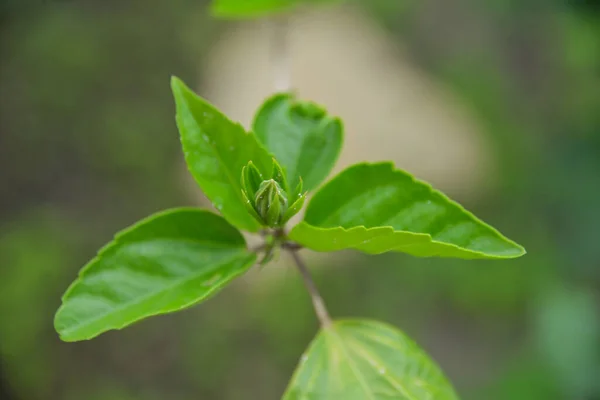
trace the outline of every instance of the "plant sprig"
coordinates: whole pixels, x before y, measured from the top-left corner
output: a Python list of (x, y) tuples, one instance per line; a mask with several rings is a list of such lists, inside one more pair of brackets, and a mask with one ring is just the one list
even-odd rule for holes
[[(297, 99), (292, 93), (276, 93), (259, 108), (250, 133), (195, 93), (178, 78), (173, 77), (171, 82), (176, 108), (176, 121), (188, 170), (219, 213), (195, 208), (178, 208), (157, 213), (118, 233), (82, 270), (62, 298), (62, 304), (55, 316), (55, 327), (62, 340), (70, 342), (91, 339), (107, 331), (121, 329), (147, 317), (179, 311), (205, 301), (256, 264), (267, 265), (279, 250), (288, 253), (294, 261), (310, 295), (321, 329), (303, 356), (282, 398), (286, 400), (314, 399), (375, 400), (401, 399), (410, 400), (457, 400), (458, 396), (437, 365), (410, 339), (400, 331), (386, 324), (368, 320), (337, 320), (331, 317), (299, 251), (303, 249), (324, 252), (352, 249), (366, 253), (402, 252), (419, 257), (440, 257), (470, 259), (509, 259), (525, 255), (524, 248), (504, 236), (440, 192), (389, 162), (355, 164), (325, 183), (339, 155), (343, 140), (343, 124), (339, 118), (331, 116), (320, 105)], [(236, 0), (215, 1), (214, 11), (240, 16), (283, 9), (296, 5), (300, 0), (263, 0), (255, 2)], [(250, 250), (241, 231), (262, 235), (262, 243)], [(287, 222), (303, 208), (311, 192), (304, 219), (290, 230)]]

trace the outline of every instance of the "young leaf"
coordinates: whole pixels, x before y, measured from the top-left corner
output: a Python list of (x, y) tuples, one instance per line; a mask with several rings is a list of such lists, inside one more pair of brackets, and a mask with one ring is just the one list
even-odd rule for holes
[(346, 320), (335, 322), (331, 327), (322, 329), (302, 357), (299, 365), (284, 395), (282, 400), (298, 400), (302, 399), (321, 400), (337, 399), (352, 400), (387, 400), (391, 399), (404, 400), (458, 400), (456, 393), (437, 365), (410, 339), (400, 331), (384, 323), (365, 320)]
[(351, 248), (372, 254), (394, 251), (398, 251), (421, 257), (451, 257), (468, 259), (479, 258), (497, 259), (520, 257), (526, 251), (519, 245), (503, 236), (496, 230), (478, 219), (459, 205), (425, 183), (417, 180), (407, 173), (397, 169), (390, 163), (364, 164), (349, 167), (321, 188), (308, 205), (304, 221), (291, 230), (290, 238), (302, 245), (317, 251), (334, 251)]
[(254, 232), (261, 227), (247, 211), (241, 191), (242, 187), (241, 179), (242, 169), (251, 161), (264, 176), (269, 175), (272, 170), (272, 157), (258, 142), (253, 134), (247, 134), (240, 125), (231, 121), (213, 106), (195, 94), (179, 78), (173, 77), (171, 83), (176, 104), (177, 114), (176, 119), (187, 164), (191, 173), (206, 195), (229, 222), (239, 228)]
[(266, 14), (284, 11), (289, 9), (299, 3), (299, 0), (220, 0), (214, 0), (212, 4), (212, 13), (218, 17), (253, 17), (262, 16)]
[(318, 186), (329, 174), (339, 154), (343, 138), (343, 130), (341, 121), (337, 118), (333, 118), (327, 115), (324, 109), (312, 103), (298, 101), (290, 94), (277, 94), (266, 101), (257, 114), (253, 125), (255, 134), (260, 141), (269, 151), (273, 153), (286, 172), (288, 185), (291, 189), (297, 186), (301, 177), (304, 183), (304, 190), (309, 191)]
[(108, 330), (120, 329), (145, 317), (177, 311), (191, 306), (204, 300), (218, 291), (230, 281), (250, 268), (256, 259), (256, 255), (247, 251), (244, 237), (221, 217), (205, 210), (183, 208), (164, 211), (147, 218), (116, 235), (114, 240), (102, 249), (81, 271), (78, 278), (69, 288), (63, 297), (62, 304), (55, 317), (55, 327), (63, 341), (88, 340)]

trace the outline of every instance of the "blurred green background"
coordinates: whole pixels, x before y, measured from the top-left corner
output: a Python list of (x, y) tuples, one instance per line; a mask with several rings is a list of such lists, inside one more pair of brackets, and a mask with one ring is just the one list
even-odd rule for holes
[[(494, 262), (417, 259), (400, 255), (365, 257), (353, 253), (308, 257), (332, 315), (376, 318), (395, 324), (409, 334), (439, 362), (465, 400), (600, 400), (600, 143), (600, 0), (366, 0), (302, 14), (289, 42), (303, 54), (293, 59), (294, 81), (301, 93), (313, 96), (349, 122), (342, 166), (361, 159), (390, 159), (446, 191), (482, 218), (528, 248), (527, 256), (513, 261)], [(247, 112), (272, 90), (268, 69), (259, 77), (252, 74), (254, 58), (268, 38), (240, 43), (247, 32), (264, 32), (264, 21), (226, 22), (211, 19), (206, 1), (196, 0), (1, 0), (0, 14), (0, 400), (276, 399), (282, 393), (300, 355), (318, 328), (301, 281), (285, 257), (267, 268), (254, 270), (205, 304), (177, 314), (149, 319), (123, 331), (106, 333), (91, 342), (61, 344), (51, 325), (62, 294), (83, 264), (117, 231), (162, 208), (205, 203), (186, 172), (179, 146), (169, 82), (170, 75), (177, 75), (247, 124)], [(441, 119), (436, 130), (422, 128), (459, 104), (462, 117)], [(367, 38), (381, 50), (381, 57), (362, 55), (359, 40)], [(329, 74), (343, 48), (356, 59)], [(449, 142), (472, 149), (448, 159)], [(454, 139), (443, 128), (459, 131), (468, 124), (470, 135)], [(374, 101), (381, 97), (377, 115), (359, 111)], [(361, 151), (360, 142), (382, 143)], [(406, 109), (413, 99), (422, 106)], [(390, 101), (400, 95), (409, 101)], [(385, 63), (387, 73), (376, 72)]]

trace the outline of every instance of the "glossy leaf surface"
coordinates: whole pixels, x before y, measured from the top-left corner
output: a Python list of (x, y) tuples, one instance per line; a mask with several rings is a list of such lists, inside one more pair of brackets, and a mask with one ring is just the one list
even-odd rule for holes
[(254, 123), (254, 132), (260, 141), (276, 158), (285, 170), (289, 187), (294, 189), (302, 177), (305, 192), (315, 188), (327, 177), (337, 160), (343, 140), (343, 128), (340, 120), (327, 115), (325, 110), (316, 104), (297, 101), (291, 94), (277, 94), (266, 101), (257, 114)]
[(478, 219), (461, 206), (427, 184), (417, 180), (407, 173), (396, 169), (391, 163), (364, 164), (353, 166), (345, 170), (318, 191), (308, 205), (304, 221), (295, 227), (290, 234), (291, 239), (310, 249), (326, 252), (351, 248), (374, 254), (390, 251), (398, 251), (421, 257), (489, 258), (494, 259), (518, 257), (526, 253), (522, 247), (501, 235), (498, 231)]
[(200, 302), (216, 292), (233, 279), (251, 267), (256, 258), (255, 254), (247, 251), (244, 237), (220, 216), (205, 210), (183, 208), (166, 211), (150, 216), (116, 235), (114, 240), (102, 249), (81, 271), (78, 278), (65, 293), (62, 304), (55, 317), (55, 328), (65, 342), (90, 339), (108, 330), (119, 329), (145, 317), (181, 310)]
[(332, 327), (321, 330), (303, 356), (283, 398), (285, 400), (328, 400), (333, 399), (356, 400), (458, 400), (454, 390), (437, 365), (410, 339), (400, 331), (386, 324), (365, 320), (346, 320), (335, 322)]
[(186, 161), (191, 173), (206, 195), (229, 222), (239, 228), (254, 232), (261, 226), (248, 212), (241, 192), (242, 188), (241, 178), (242, 170), (250, 160), (264, 176), (269, 176), (272, 172), (272, 157), (258, 142), (253, 134), (246, 133), (242, 126), (231, 121), (211, 104), (198, 96), (177, 78), (173, 76), (171, 84), (176, 104), (177, 113), (176, 117)]

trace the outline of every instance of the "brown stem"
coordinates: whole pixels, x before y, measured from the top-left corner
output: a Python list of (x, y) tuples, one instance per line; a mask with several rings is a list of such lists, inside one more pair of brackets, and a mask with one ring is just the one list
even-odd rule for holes
[(294, 260), (303, 279), (306, 287), (309, 293), (318, 319), (322, 327), (325, 328), (331, 326), (332, 322), (323, 300), (314, 282), (306, 265), (299, 255), (297, 251), (289, 250), (289, 252)]

